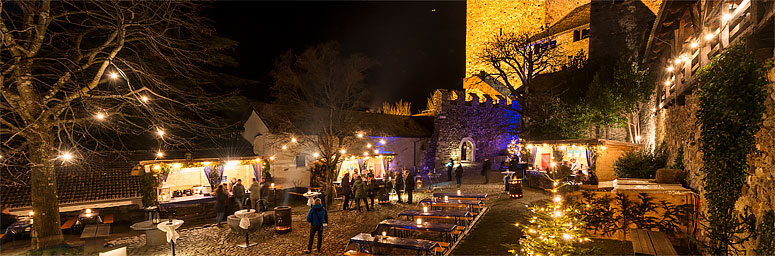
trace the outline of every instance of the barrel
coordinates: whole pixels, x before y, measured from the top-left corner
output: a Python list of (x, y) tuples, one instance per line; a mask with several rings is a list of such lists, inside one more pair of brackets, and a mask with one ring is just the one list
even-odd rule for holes
[(275, 224), (275, 232), (278, 234), (284, 234), (292, 231), (292, 224), (291, 207), (287, 206), (278, 206), (274, 208)]
[(521, 198), (523, 197), (522, 184), (522, 179), (515, 179), (517, 178), (510, 180), (509, 189), (509, 193), (510, 197), (515, 198)]

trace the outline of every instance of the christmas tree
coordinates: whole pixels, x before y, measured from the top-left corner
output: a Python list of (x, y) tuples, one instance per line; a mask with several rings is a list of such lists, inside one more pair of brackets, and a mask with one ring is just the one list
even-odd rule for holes
[(528, 222), (521, 226), (518, 222), (516, 226), (522, 229), (524, 236), (520, 241), (518, 255), (533, 255), (537, 256), (546, 255), (569, 255), (582, 254), (584, 249), (573, 246), (591, 240), (586, 237), (582, 227), (584, 224), (581, 219), (577, 216), (578, 211), (574, 209), (572, 205), (564, 203), (564, 198), (558, 192), (561, 187), (566, 184), (560, 185), (560, 181), (550, 178), (553, 184), (552, 193), (552, 200), (545, 205), (533, 204), (529, 207), (531, 211), (532, 215), (527, 218)]

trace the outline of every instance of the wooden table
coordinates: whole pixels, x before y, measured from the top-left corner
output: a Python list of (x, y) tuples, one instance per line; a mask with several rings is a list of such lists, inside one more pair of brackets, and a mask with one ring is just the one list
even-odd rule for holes
[(96, 224), (92, 225), (86, 225), (80, 238), (85, 240), (84, 251), (86, 254), (90, 253), (97, 252), (103, 248), (104, 240), (110, 233), (110, 224)]
[(398, 217), (405, 216), (413, 221), (416, 217), (419, 218), (425, 218), (450, 219), (454, 219), (456, 224), (461, 224), (467, 226), (467, 222), (472, 218), (472, 214), (467, 211), (450, 211), (430, 210), (426, 212), (422, 210), (405, 210), (400, 212)]
[(444, 198), (445, 196), (449, 198), (452, 198), (460, 200), (479, 200), (484, 201), (488, 200), (488, 194), (484, 193), (460, 193), (462, 194), (454, 193), (433, 193), (433, 197), (438, 198)]
[(395, 232), (404, 230), (409, 231), (413, 231), (432, 232), (439, 233), (441, 241), (452, 241), (452, 233), (457, 230), (457, 225), (453, 224), (441, 223), (423, 222), (420, 224), (415, 223), (417, 222), (402, 220), (393, 219), (389, 219), (380, 222), (377, 226), (382, 226), (387, 227), (394, 230), (391, 235), (398, 236), (404, 236), (398, 234), (402, 232)]
[[(373, 236), (367, 233), (361, 233), (350, 239), (349, 243), (356, 243), (360, 245), (362, 251), (364, 246), (371, 247), (379, 246), (399, 249), (419, 251), (428, 255), (433, 254), (434, 248), (439, 247), (438, 242), (429, 240), (406, 238), (387, 236)], [(368, 251), (372, 253), (372, 250)]]
[(484, 202), (479, 200), (459, 200), (455, 199), (445, 200), (440, 200), (424, 199), (420, 201), (421, 204), (430, 206), (430, 209), (446, 208), (466, 208), (470, 211), (476, 211), (484, 207)]
[(671, 243), (664, 233), (656, 231), (637, 229), (630, 229), (630, 233), (633, 246), (634, 255), (678, 255)]

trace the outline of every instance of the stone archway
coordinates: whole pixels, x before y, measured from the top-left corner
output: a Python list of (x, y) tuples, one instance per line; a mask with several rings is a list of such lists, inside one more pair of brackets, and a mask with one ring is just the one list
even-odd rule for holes
[(458, 148), (459, 150), (460, 161), (473, 162), (475, 161), (475, 152), (476, 148), (474, 143), (472, 139), (469, 137), (465, 137), (467, 138), (462, 139), (460, 144)]

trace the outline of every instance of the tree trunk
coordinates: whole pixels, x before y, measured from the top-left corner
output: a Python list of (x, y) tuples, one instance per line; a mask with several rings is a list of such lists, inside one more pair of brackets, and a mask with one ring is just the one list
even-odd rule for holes
[(33, 135), (28, 148), (31, 154), (31, 177), (30, 181), (31, 189), (31, 201), (34, 212), (33, 221), (33, 231), (31, 244), (32, 248), (45, 248), (62, 245), (64, 242), (61, 230), (56, 181), (55, 165), (56, 157), (54, 142), (53, 137), (46, 128), (39, 128)]

